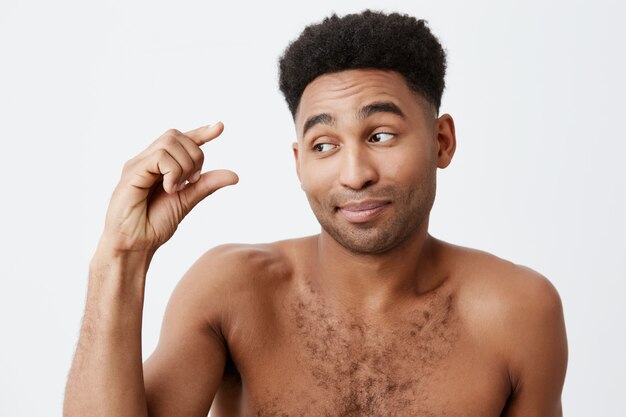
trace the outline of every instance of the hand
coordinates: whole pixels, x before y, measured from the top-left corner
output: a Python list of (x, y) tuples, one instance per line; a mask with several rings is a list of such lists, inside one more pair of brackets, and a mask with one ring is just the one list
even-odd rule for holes
[(184, 133), (172, 129), (167, 131), (145, 150), (124, 165), (121, 178), (113, 193), (107, 213), (103, 238), (109, 249), (126, 252), (144, 252), (153, 253), (173, 235), (182, 219), (204, 198), (221, 188), (238, 182), (238, 177), (234, 172), (227, 170), (218, 170), (201, 173), (204, 156), (200, 146), (220, 135), (224, 127), (221, 122), (211, 126), (203, 127)]

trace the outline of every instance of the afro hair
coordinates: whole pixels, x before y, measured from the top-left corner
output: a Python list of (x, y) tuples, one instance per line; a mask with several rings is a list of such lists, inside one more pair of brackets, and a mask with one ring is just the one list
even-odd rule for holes
[(446, 55), (439, 41), (430, 31), (425, 20), (418, 20), (412, 16), (395, 13), (388, 14), (368, 10), (358, 14), (349, 14), (339, 18), (336, 14), (326, 18), (320, 23), (307, 26), (296, 40), (289, 44), (279, 61), (279, 87), (294, 118), (302, 95), (307, 85), (320, 75), (352, 69), (372, 69), (393, 70), (403, 75), (409, 87), (415, 92), (420, 94), (433, 105), (438, 113), (445, 84)]

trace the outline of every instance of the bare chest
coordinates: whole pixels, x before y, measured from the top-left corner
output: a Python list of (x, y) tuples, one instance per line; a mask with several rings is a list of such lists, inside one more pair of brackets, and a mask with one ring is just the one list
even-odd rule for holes
[(226, 381), (216, 399), (214, 416), (219, 416), (223, 404), (238, 404), (222, 415), (289, 416), (499, 416), (509, 391), (501, 370), (465, 328), (463, 317), (456, 307), (454, 294), (436, 294), (429, 300), (412, 309), (379, 317), (364, 317), (343, 312), (339, 314), (312, 297), (297, 297), (263, 313), (268, 315), (261, 325), (241, 337), (233, 351), (234, 367), (226, 375)]

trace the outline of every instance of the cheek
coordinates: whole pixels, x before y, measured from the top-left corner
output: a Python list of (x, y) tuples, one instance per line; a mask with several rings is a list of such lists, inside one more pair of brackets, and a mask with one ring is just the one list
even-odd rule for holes
[(308, 163), (303, 161), (300, 166), (300, 181), (302, 190), (306, 193), (308, 197), (317, 199), (321, 198), (323, 194), (328, 193), (332, 187), (335, 176), (331, 168), (331, 164), (323, 163), (326, 161), (316, 161), (312, 163)]
[(421, 152), (413, 149), (386, 155), (379, 161), (382, 171), (383, 177), (394, 182), (401, 182), (414, 183), (422, 180), (427, 177), (433, 163), (432, 157), (424, 151)]

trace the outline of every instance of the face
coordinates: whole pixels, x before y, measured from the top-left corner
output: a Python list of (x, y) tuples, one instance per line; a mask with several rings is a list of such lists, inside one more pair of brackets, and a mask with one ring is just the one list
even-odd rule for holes
[(351, 252), (362, 254), (377, 254), (391, 250), (415, 235), (422, 225), (426, 224), (435, 196), (437, 166), (447, 166), (454, 150), (454, 131), (451, 117), (447, 115), (437, 119), (431, 105), (410, 89), (401, 75), (393, 71), (371, 70), (350, 70), (322, 75), (311, 82), (304, 91), (295, 119), (298, 141), (294, 146), (298, 176), (315, 215), (326, 233)]

